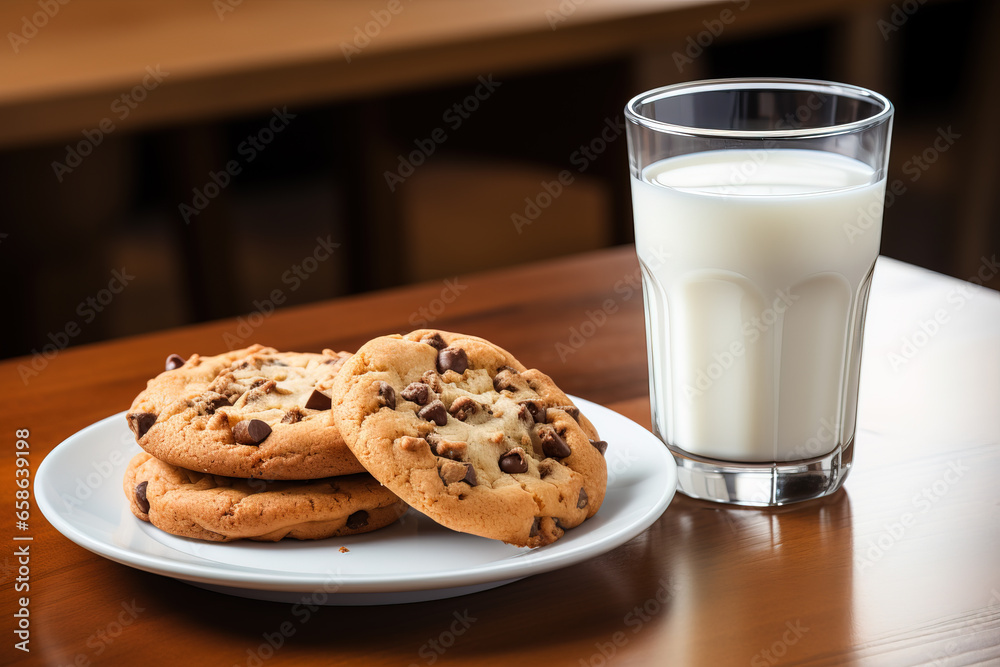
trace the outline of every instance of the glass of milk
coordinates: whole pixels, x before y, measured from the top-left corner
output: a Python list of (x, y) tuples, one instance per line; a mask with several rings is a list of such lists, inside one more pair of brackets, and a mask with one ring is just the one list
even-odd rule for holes
[(740, 505), (777, 505), (825, 496), (841, 487), (852, 465), (862, 341), (867, 299), (879, 244), (893, 108), (884, 96), (859, 87), (822, 81), (779, 79), (729, 79), (678, 84), (642, 93), (626, 104), (626, 115), (636, 246), (642, 272), (653, 429), (678, 461), (680, 490), (690, 496)]

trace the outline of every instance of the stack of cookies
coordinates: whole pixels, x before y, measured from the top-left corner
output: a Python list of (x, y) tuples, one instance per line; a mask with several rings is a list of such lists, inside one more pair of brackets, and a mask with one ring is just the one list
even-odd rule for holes
[(134, 514), (168, 533), (215, 541), (313, 539), (367, 532), (393, 523), (409, 506), (452, 529), (531, 548), (548, 544), (598, 511), (606, 489), (605, 448), (594, 427), (544, 373), (524, 368), (511, 354), (481, 338), (420, 329), (404, 336), (383, 336), (368, 342), (354, 355), (326, 350), (321, 354), (292, 353), (256, 346), (213, 357), (167, 358), (167, 370), (149, 382), (126, 417), (143, 451), (130, 462), (123, 484)]
[(326, 351), (322, 354), (284, 353), (258, 345), (212, 357), (193, 356), (186, 360), (172, 354), (166, 361), (167, 370), (150, 381), (127, 415), (128, 423), (143, 451), (131, 460), (123, 481), (134, 515), (172, 534), (214, 541), (250, 540), (275, 541), (286, 537), (314, 539), (365, 532), (391, 524), (406, 510), (406, 505), (364, 471), (333, 424), (329, 389), (350, 354)]

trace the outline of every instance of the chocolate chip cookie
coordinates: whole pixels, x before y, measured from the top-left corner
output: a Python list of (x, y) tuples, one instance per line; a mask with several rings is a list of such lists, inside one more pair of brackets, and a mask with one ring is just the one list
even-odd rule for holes
[(277, 541), (284, 538), (317, 539), (369, 532), (393, 523), (408, 509), (405, 503), (367, 474), (360, 474), (299, 482), (285, 481), (244, 480), (198, 473), (165, 463), (143, 452), (132, 458), (125, 475), (123, 487), (134, 515), (170, 534), (218, 542), (246, 539), (258, 541)]
[(146, 389), (135, 399), (127, 415), (128, 423), (142, 449), (167, 463), (200, 472), (229, 477), (286, 480), (315, 479), (364, 471), (333, 423), (329, 389), (349, 354), (325, 350), (322, 354), (283, 352), (256, 345), (215, 356), (167, 357), (165, 371), (149, 381)]
[(532, 548), (550, 543), (597, 512), (605, 495), (607, 477), (604, 453), (606, 446), (590, 423), (547, 375), (527, 369), (506, 351), (481, 338), (433, 330), (418, 330), (404, 336), (384, 336), (368, 342), (345, 364), (333, 385), (335, 422), (353, 452), (373, 476), (411, 505), (445, 527)]

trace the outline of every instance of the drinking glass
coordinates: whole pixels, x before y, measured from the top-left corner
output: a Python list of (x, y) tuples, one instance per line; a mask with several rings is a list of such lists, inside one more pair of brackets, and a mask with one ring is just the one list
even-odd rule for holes
[(879, 246), (893, 108), (883, 95), (855, 86), (823, 81), (757, 78), (689, 82), (641, 93), (625, 106), (636, 245), (642, 275), (653, 428), (678, 463), (679, 490), (692, 497), (746, 505), (777, 505), (829, 495), (841, 487), (852, 465), (862, 344), (867, 299)]

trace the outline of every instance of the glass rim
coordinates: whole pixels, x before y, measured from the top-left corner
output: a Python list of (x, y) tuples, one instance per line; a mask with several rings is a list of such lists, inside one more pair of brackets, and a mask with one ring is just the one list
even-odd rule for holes
[[(632, 98), (625, 106), (626, 120), (654, 131), (695, 137), (751, 139), (770, 138), (809, 138), (830, 136), (861, 131), (888, 121), (894, 113), (893, 104), (883, 95), (862, 87), (830, 81), (792, 78), (748, 77), (699, 80), (668, 85), (643, 92)], [(657, 120), (641, 114), (638, 110), (641, 105), (667, 98), (698, 92), (745, 89), (819, 92), (870, 102), (882, 108), (869, 117), (854, 121), (811, 128), (764, 130), (733, 130), (695, 127)]]

